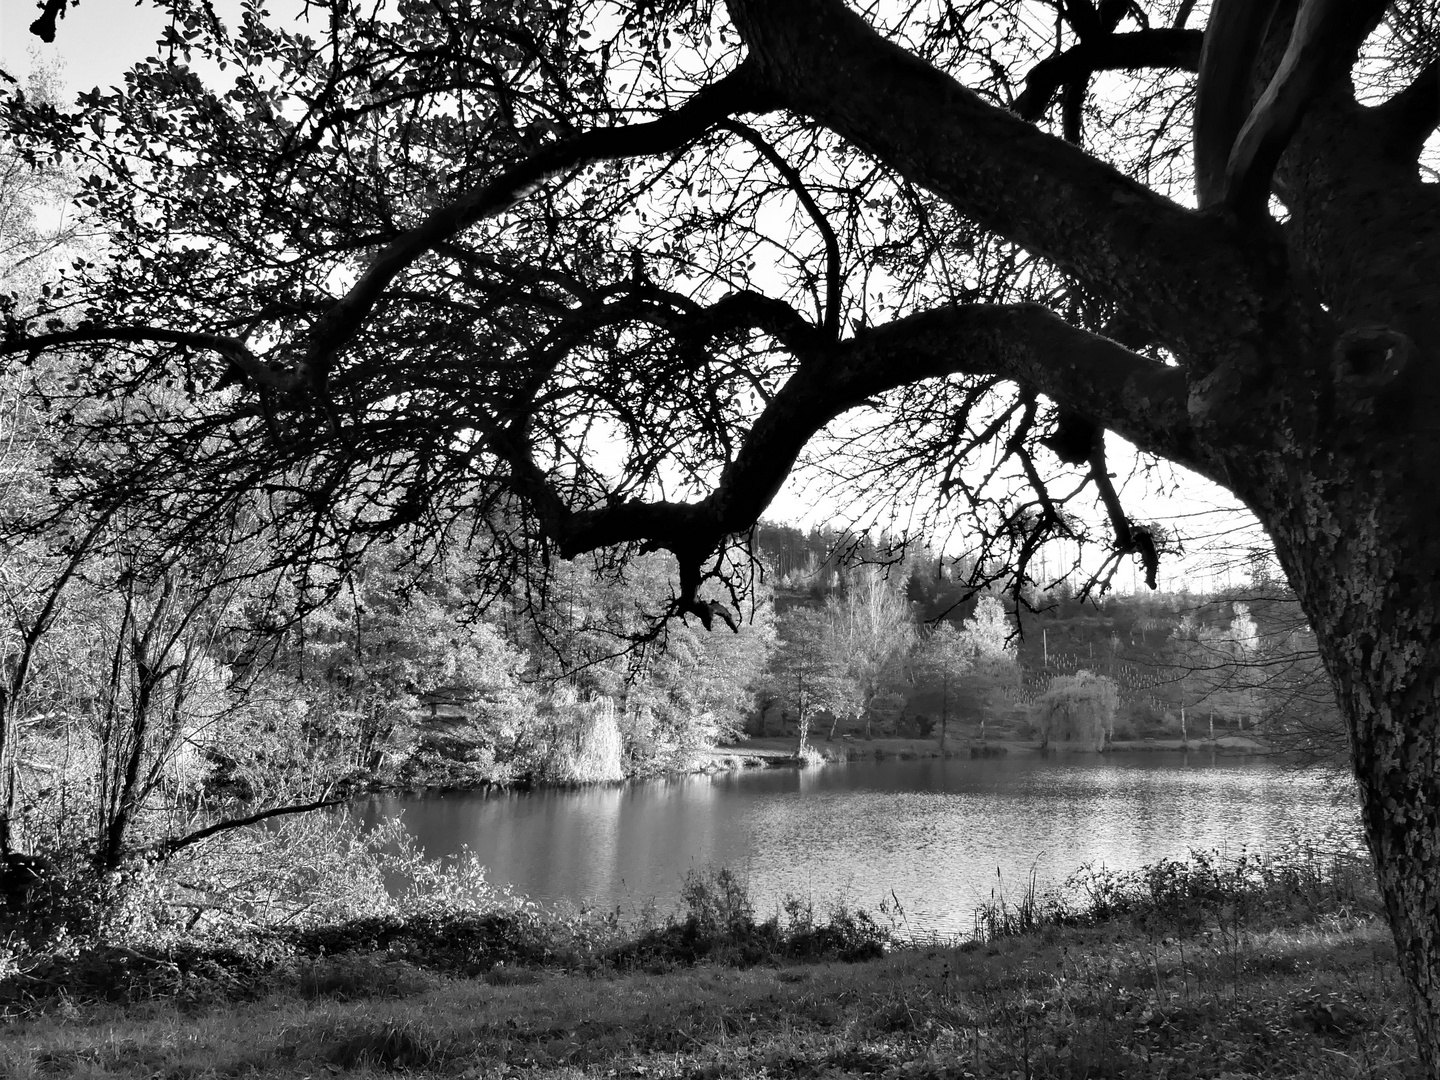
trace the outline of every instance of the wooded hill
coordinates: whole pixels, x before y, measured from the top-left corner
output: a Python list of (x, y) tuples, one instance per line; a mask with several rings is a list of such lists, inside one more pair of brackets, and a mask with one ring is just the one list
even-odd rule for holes
[[(1053, 691), (1075, 693), (1074, 680), (1089, 681), (1088, 697), (1108, 681), (1115, 696), (1114, 715), (1104, 717), (1105, 741), (1153, 738), (1212, 739), (1229, 734), (1257, 735), (1278, 747), (1328, 756), (1344, 752), (1343, 732), (1310, 633), (1287, 585), (1262, 573), (1245, 585), (1214, 594), (1153, 592), (1083, 597), (1065, 583), (1047, 591), (1030, 586), (1017, 595), (991, 592), (976, 583), (985, 577), (970, 560), (942, 558), (924, 543), (901, 545), (832, 531), (763, 524), (756, 531), (756, 546), (775, 575), (775, 606), (782, 636), (797, 612), (840, 608), (858, 573), (847, 558), (889, 564), (883, 581), (903, 596), (907, 610), (880, 639), (909, 638), (907, 647), (891, 658), (883, 731), (900, 735), (926, 736), (943, 715), (978, 738), (981, 721), (1000, 722), (1013, 737), (1044, 739), (1046, 726), (1036, 707)], [(948, 626), (962, 636), (987, 596), (1004, 607), (1003, 641), (989, 643), (990, 665), (973, 663), (986, 650), (970, 641), (949, 685), (931, 656), (937, 632)], [(793, 723), (797, 708), (779, 705)]]

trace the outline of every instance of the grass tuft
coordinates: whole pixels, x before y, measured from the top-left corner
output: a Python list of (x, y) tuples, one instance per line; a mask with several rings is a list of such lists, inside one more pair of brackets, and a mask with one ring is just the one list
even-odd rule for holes
[(386, 1023), (373, 1030), (354, 1032), (330, 1049), (326, 1056), (330, 1063), (345, 1069), (372, 1066), (389, 1070), (426, 1068), (438, 1063), (442, 1057), (441, 1050), (434, 1039), (418, 1029), (414, 1024)]

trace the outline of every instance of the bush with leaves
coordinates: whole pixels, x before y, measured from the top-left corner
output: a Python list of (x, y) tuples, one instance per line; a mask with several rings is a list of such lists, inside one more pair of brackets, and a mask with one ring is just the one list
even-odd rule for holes
[(1119, 697), (1115, 681), (1105, 676), (1082, 670), (1073, 675), (1052, 676), (1045, 692), (1039, 696), (1031, 708), (1031, 717), (1043, 746), (1055, 743), (1078, 745), (1088, 749), (1103, 749), (1112, 738)]

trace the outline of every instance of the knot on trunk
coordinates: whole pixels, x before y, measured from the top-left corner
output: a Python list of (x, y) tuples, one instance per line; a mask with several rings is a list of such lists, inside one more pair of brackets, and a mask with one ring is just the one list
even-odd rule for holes
[(1339, 389), (1352, 392), (1372, 393), (1392, 382), (1404, 370), (1415, 350), (1414, 342), (1406, 335), (1389, 327), (1377, 325), (1351, 328), (1340, 335), (1333, 348), (1332, 371)]

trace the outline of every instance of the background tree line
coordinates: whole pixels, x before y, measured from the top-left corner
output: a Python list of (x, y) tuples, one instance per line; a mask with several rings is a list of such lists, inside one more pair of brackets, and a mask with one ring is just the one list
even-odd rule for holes
[(43, 451), (45, 424), (21, 388), (7, 398), (8, 482), (8, 536), (0, 546), (0, 669), (7, 754), (4, 793), (13, 845), (22, 850), (87, 850), (103, 867), (218, 820), (318, 801), (374, 785), (471, 786), (489, 783), (607, 781), (691, 767), (705, 750), (744, 734), (793, 738), (798, 753), (822, 739), (893, 737), (931, 741), (939, 754), (1005, 738), (1102, 748), (1113, 740), (1258, 734), (1333, 755), (1344, 743), (1320, 693), (1313, 644), (1282, 585), (1265, 578), (1231, 596), (1120, 595), (1084, 602), (1066, 590), (1025, 594), (1018, 625), (1014, 599), (968, 585), (969, 565), (913, 544), (888, 565), (844, 563), (836, 551), (877, 551), (844, 534), (768, 525), (756, 533), (756, 555), (767, 572), (737, 633), (705, 631), (694, 618), (669, 622), (664, 639), (650, 637), (654, 598), (674, 586), (675, 565), (662, 554), (637, 557), (621, 568), (587, 560), (556, 564), (545, 596), (484, 594), (476, 554), (423, 552), (376, 544), (308, 600), (256, 537), (203, 547), (153, 573), (143, 532), (118, 521), (79, 537), (57, 526), (39, 536), (20, 526), (46, 497), (26, 471)]

